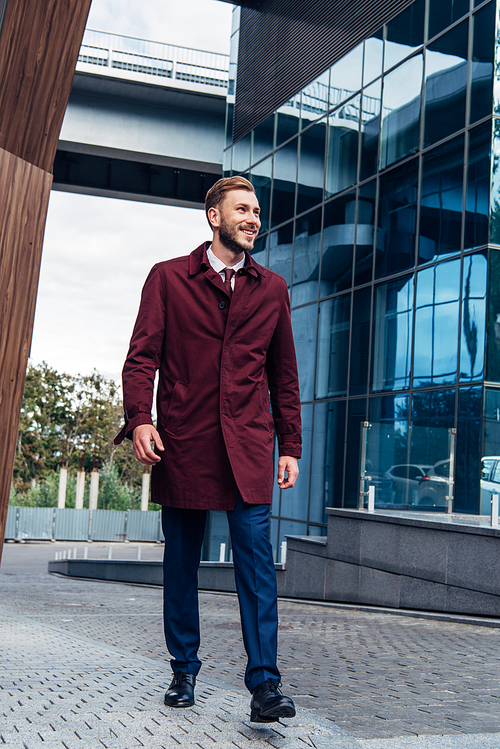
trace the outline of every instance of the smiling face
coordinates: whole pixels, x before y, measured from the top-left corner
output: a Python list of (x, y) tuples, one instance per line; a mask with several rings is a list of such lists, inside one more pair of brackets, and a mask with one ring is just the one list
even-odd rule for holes
[(228, 250), (236, 255), (252, 250), (261, 225), (260, 216), (260, 207), (255, 193), (242, 189), (229, 190), (217, 207), (210, 208), (208, 213), (210, 222), (214, 231), (214, 241), (216, 236), (221, 244)]

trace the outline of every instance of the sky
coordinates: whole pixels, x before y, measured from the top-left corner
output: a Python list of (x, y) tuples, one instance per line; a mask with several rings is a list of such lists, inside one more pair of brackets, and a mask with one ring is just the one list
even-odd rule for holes
[[(150, 269), (156, 262), (188, 253), (211, 236), (204, 211), (52, 191), (46, 226), (30, 362), (35, 365), (45, 361), (54, 369), (71, 374), (89, 374), (94, 368), (107, 377), (119, 380), (139, 303), (142, 285)], [(185, 0), (181, 3), (170, 0), (149, 0), (141, 4), (134, 0), (94, 0), (88, 22), (89, 28), (228, 54), (232, 5), (215, 0)]]

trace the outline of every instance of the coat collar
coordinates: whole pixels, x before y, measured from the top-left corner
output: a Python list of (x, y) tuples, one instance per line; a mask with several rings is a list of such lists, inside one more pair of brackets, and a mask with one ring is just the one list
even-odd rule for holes
[[(201, 269), (205, 269), (210, 266), (207, 256), (207, 248), (212, 243), (208, 242), (205, 242), (192, 252), (189, 257), (189, 275), (192, 276), (198, 273)], [(266, 269), (262, 266), (256, 263), (248, 252), (245, 250), (245, 265), (241, 272), (245, 272), (254, 276), (255, 277), (261, 276), (266, 277)]]

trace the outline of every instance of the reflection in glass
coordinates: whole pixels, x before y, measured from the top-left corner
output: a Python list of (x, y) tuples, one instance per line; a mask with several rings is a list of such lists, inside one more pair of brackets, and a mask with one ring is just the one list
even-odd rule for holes
[[(465, 124), (465, 114), (467, 74), (468, 22), (465, 21), (438, 39), (427, 48), (426, 55), (425, 108), (425, 146), (430, 145), (463, 128)], [(443, 0), (434, 0), (439, 3)]]
[(437, 384), (452, 383), (456, 381), (457, 368), (458, 330), (460, 286), (460, 260), (458, 259), (419, 271), (417, 279), (414, 364), (414, 387), (427, 387)]
[(395, 272), (413, 267), (415, 263), (415, 239), (417, 200), (418, 159), (413, 159), (401, 166), (381, 175), (380, 179), (378, 215), (376, 266), (376, 274), (378, 278)]
[(223, 160), (223, 177), (227, 177), (231, 176), (232, 156), (232, 148), (229, 148), (224, 151)]
[(465, 382), (481, 379), (484, 375), (484, 353), (485, 337), (486, 303), (487, 261), (483, 254), (479, 254), (465, 257), (463, 263), (462, 319), (460, 367), (460, 381)]
[(301, 103), (301, 129), (305, 128), (312, 122), (326, 113), (329, 107), (329, 93), (330, 69), (323, 73), (314, 81), (302, 90)]
[(469, 249), (483, 245), (488, 242), (488, 224), (490, 181), (491, 126), (489, 121), (469, 131), (469, 144), (468, 151), (466, 201), (464, 243), (464, 249)]
[(349, 293), (320, 303), (319, 308), (316, 389), (315, 397), (318, 399), (347, 394), (347, 371), (349, 347), (350, 309), (351, 298)]
[(486, 116), (491, 115), (492, 109), (493, 81), (495, 49), (495, 4), (491, 1), (473, 16), (473, 45), (471, 67), (470, 123), (473, 123)]
[(293, 287), (292, 294), (294, 306), (298, 306), (317, 299), (318, 295), (319, 266), (321, 242), (321, 207), (295, 220), (295, 233), (293, 267)]
[(410, 381), (412, 325), (414, 283), (413, 276), (406, 276), (393, 281), (377, 286), (375, 291), (374, 312), (372, 371), (372, 391), (405, 389), (409, 387)]
[(308, 405), (303, 405), (301, 409), (302, 427), (302, 458), (300, 462), (300, 472), (294, 487), (292, 487), (283, 492), (281, 499), (281, 515), (296, 520), (308, 520), (308, 512), (309, 478), (311, 462), (311, 441), (312, 413), (313, 407), (311, 403)]
[[(279, 519), (279, 530), (276, 550), (277, 558), (278, 560), (282, 543), (287, 540), (286, 536), (293, 535), (303, 536), (307, 535), (307, 523), (296, 521)], [(283, 507), (282, 515), (286, 515), (286, 494), (284, 494)]]
[(460, 136), (424, 155), (421, 194), (420, 230), (419, 249), (419, 263), (428, 262), (440, 256), (460, 251), (463, 207), (463, 183), (464, 137)]
[(269, 238), (269, 268), (285, 278), (290, 288), (291, 282), (292, 251), (293, 247), (293, 222), (291, 222), (270, 233)]
[(344, 401), (317, 403), (314, 407), (314, 421), (311, 475), (309, 521), (314, 522), (326, 522), (325, 507), (340, 507), (342, 502), (343, 469), (344, 464), (345, 418), (346, 405)]
[(352, 269), (353, 247), (355, 231), (355, 219), (356, 197), (355, 190), (325, 204), (324, 211), (323, 242), (323, 253), (321, 271), (320, 296), (323, 297), (350, 287), (352, 282)]
[(381, 99), (381, 81), (379, 80), (364, 90), (362, 97), (361, 124), (361, 152), (360, 179), (363, 180), (371, 176), (376, 173), (378, 166), (378, 150), (380, 121)]
[(284, 146), (275, 152), (274, 161), (274, 176), (271, 224), (274, 226), (287, 220), (293, 217), (295, 204), (295, 195), (297, 164), (297, 155), (298, 139), (295, 139)]
[(252, 154), (251, 161), (254, 164), (273, 150), (274, 144), (275, 115), (273, 113), (256, 127), (253, 132)]
[(269, 235), (265, 235), (265, 236), (257, 238), (254, 244), (254, 247), (251, 253), (252, 257), (254, 261), (263, 266), (267, 267), (268, 263), (268, 245)]
[(424, 20), (425, 0), (416, 0), (405, 10), (389, 23), (387, 25), (386, 37), (384, 55), (384, 72), (388, 70), (410, 55), (414, 51), (423, 44), (424, 38)]
[(361, 97), (358, 95), (336, 110), (328, 118), (328, 132), (325, 191), (327, 198), (355, 183), (357, 175), (358, 146)]
[(330, 71), (330, 95), (329, 108), (335, 107), (351, 97), (354, 93), (361, 89), (361, 79), (363, 59), (363, 44), (359, 44), (356, 48), (346, 55), (333, 65)]
[(428, 38), (430, 39), (449, 26), (469, 11), (469, 0), (429, 0)]
[(366, 420), (366, 398), (356, 398), (348, 401), (347, 432), (347, 441), (348, 449), (346, 450), (345, 467), (345, 490), (344, 507), (356, 508), (358, 503), (360, 482), (359, 478), (360, 458), (360, 424)]
[[(478, 513), (479, 506), (481, 439), (482, 388), (478, 387), (459, 388), (458, 402), (457, 439), (454, 511), (474, 514)], [(484, 452), (485, 455), (499, 454)], [(490, 512), (489, 504), (486, 512)]]
[(418, 483), (418, 479), (424, 472), (416, 466), (408, 466), (408, 410), (409, 400), (408, 396), (385, 396), (369, 399), (369, 419), (371, 426), (367, 435), (367, 457), (365, 468), (370, 478), (368, 485), (375, 486), (375, 508), (405, 509)]
[(317, 304), (314, 304), (292, 310), (291, 315), (299, 376), (300, 396), (302, 402), (312, 400), (314, 392), (314, 379), (315, 361), (314, 356), (310, 354), (315, 350), (316, 339), (317, 317)]
[(299, 92), (277, 110), (276, 139), (276, 147), (278, 147), (283, 143), (296, 135), (299, 129), (300, 111), (300, 102), (301, 96)]
[(261, 210), (261, 232), (267, 231), (269, 228), (271, 189), (271, 182), (273, 157), (271, 156), (253, 167), (249, 178), (254, 186)]
[(322, 201), (323, 197), (323, 192), (325, 156), (326, 121), (322, 120), (301, 133), (299, 140), (299, 156), (297, 202), (297, 213), (301, 213)]
[(500, 244), (500, 118), (493, 118), (493, 132), (492, 155), (492, 168), (490, 206), (491, 215), (490, 216), (490, 242), (494, 244)]
[(373, 250), (375, 215), (375, 208), (377, 181), (373, 180), (370, 182), (366, 183), (359, 188), (358, 195), (358, 212), (356, 234), (355, 262), (354, 277), (354, 286), (371, 281), (373, 269)]
[(381, 75), (382, 71), (383, 45), (383, 28), (364, 41), (364, 56), (363, 79), (363, 87), (376, 78)]
[(423, 55), (419, 54), (401, 65), (384, 77), (383, 92), (382, 121), (381, 165), (382, 169), (418, 149), (419, 140), (421, 97), (423, 66)]
[[(487, 358), (486, 379), (490, 382), (500, 382), (500, 251), (491, 249), (488, 254), (489, 273), (488, 280), (488, 320), (487, 349)], [(496, 454), (500, 455), (500, 451)]]
[(371, 302), (371, 288), (367, 287), (354, 292), (353, 298), (352, 319), (351, 327), (352, 331), (352, 338), (350, 364), (350, 375), (349, 392), (352, 396), (367, 393), (370, 332)]
[(233, 174), (242, 174), (248, 171), (250, 164), (251, 133), (249, 133), (233, 145), (233, 155), (232, 170)]
[(483, 456), (500, 456), (500, 389), (489, 387), (485, 389), (484, 399), (483, 426)]

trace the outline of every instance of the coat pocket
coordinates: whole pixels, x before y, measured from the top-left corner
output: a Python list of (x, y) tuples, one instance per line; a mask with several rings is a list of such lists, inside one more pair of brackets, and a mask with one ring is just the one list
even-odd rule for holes
[(164, 427), (166, 432), (172, 436), (180, 436), (182, 433), (186, 424), (187, 416), (189, 395), (188, 390), (188, 385), (178, 380), (175, 385), (167, 412)]

